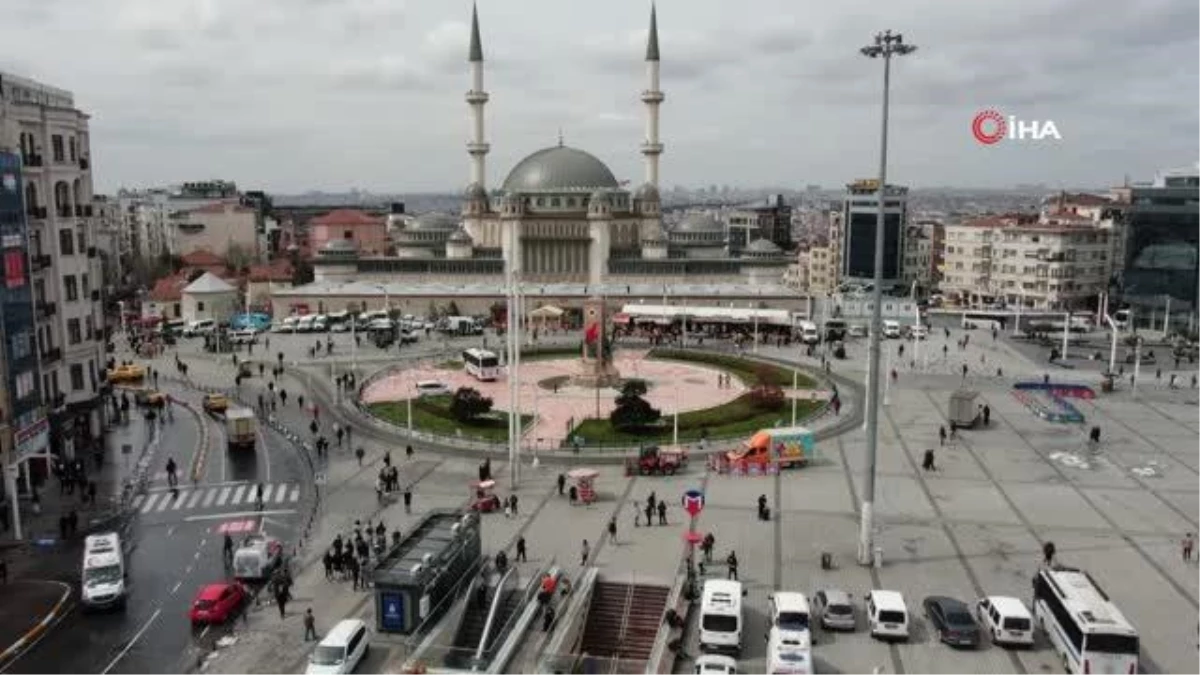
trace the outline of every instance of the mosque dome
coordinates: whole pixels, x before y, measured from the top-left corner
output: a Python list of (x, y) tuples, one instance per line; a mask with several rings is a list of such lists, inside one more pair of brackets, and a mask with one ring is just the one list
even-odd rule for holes
[(465, 199), (469, 201), (478, 200), (482, 200), (486, 201), (488, 197), (486, 190), (479, 182), (474, 182), (468, 185), (464, 193)]
[(502, 185), (504, 190), (514, 192), (541, 192), (567, 190), (593, 190), (599, 188), (619, 188), (619, 183), (609, 168), (594, 156), (584, 151), (561, 145), (537, 151), (518, 162), (510, 172)]
[(710, 215), (702, 213), (696, 213), (685, 216), (674, 228), (674, 231), (699, 233), (704, 232), (723, 232), (725, 228), (721, 222)]

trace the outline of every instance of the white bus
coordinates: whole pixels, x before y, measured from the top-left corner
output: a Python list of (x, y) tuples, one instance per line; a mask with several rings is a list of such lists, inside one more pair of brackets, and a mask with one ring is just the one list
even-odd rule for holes
[(1001, 331), (1005, 329), (1006, 324), (1015, 317), (1006, 312), (964, 312), (962, 316), (962, 328), (967, 329), (975, 329), (994, 330)]
[(1139, 664), (1139, 638), (1137, 632), (1103, 591), (1086, 572), (1069, 568), (1041, 569), (1034, 579), (1034, 616), (1063, 660), (1066, 670), (1071, 673), (1137, 673)]
[(462, 357), (466, 371), (477, 379), (483, 381), (494, 381), (497, 377), (499, 366), (499, 361), (496, 354), (487, 350), (472, 348), (462, 351)]

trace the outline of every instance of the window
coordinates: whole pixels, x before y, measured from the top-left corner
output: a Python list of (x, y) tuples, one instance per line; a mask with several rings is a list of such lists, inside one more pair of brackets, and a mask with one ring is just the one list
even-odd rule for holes
[(60, 163), (64, 161), (64, 151), (63, 136), (56, 134), (52, 136), (52, 152), (53, 160)]
[(70, 371), (71, 391), (79, 391), (84, 389), (84, 376), (82, 364), (72, 364), (70, 367)]
[(87, 248), (87, 237), (85, 228), (81, 227), (77, 231), (77, 239), (78, 243), (77, 250), (82, 254), (86, 252)]
[(60, 247), (60, 255), (74, 255), (74, 239), (72, 231), (69, 229), (64, 229), (59, 231)]
[(69, 157), (71, 162), (77, 161), (77, 145), (76, 138), (72, 136), (73, 137), (69, 137)]
[(23, 399), (35, 393), (36, 393), (36, 380), (32, 371), (22, 373), (17, 376), (15, 381), (16, 397), (19, 400)]
[(349, 240), (353, 239), (352, 230), (347, 229), (343, 231), (343, 238)]
[(79, 344), (82, 340), (82, 334), (80, 320), (77, 318), (72, 318), (67, 320), (68, 344), (72, 345)]
[(83, 273), (81, 276), (81, 285), (83, 294), (85, 298), (90, 296), (90, 284), (89, 277), (87, 273)]
[(85, 319), (85, 339), (92, 340), (95, 336), (95, 334), (93, 317), (89, 314)]
[(205, 307), (204, 302), (198, 300), (197, 305), (197, 312), (201, 312), (205, 310)]
[(20, 332), (14, 332), (10, 337), (10, 359), (17, 360), (29, 356), (32, 351), (32, 344), (31, 340), (32, 336), (29, 332), (22, 331)]
[(554, 207), (559, 207), (561, 202), (560, 203), (560, 198), (556, 197), (551, 199), (551, 206)]
[(67, 275), (63, 277), (65, 298), (68, 302), (78, 300), (78, 286), (76, 277), (73, 275)]

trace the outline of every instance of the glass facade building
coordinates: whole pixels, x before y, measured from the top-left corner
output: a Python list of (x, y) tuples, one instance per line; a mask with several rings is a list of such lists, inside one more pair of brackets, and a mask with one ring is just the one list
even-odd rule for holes
[[(845, 226), (844, 243), (842, 247), (841, 274), (843, 281), (869, 283), (874, 279), (875, 240), (878, 221), (878, 207), (880, 196), (877, 179), (866, 179), (848, 185), (842, 209)], [(884, 191), (884, 243), (882, 276), (884, 289), (898, 284), (902, 281), (905, 226), (907, 222), (907, 188), (889, 184)]]
[(1198, 289), (1200, 282), (1200, 171), (1171, 171), (1159, 176), (1152, 185), (1134, 185), (1114, 190), (1124, 207), (1123, 220), (1125, 241), (1123, 266), (1116, 279), (1122, 302), (1133, 310), (1136, 322), (1141, 326), (1153, 316), (1163, 316), (1169, 302), (1171, 315), (1190, 314), (1196, 312)]

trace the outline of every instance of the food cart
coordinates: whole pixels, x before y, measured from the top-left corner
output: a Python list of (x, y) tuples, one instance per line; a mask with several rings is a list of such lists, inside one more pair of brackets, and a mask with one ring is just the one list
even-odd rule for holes
[(573, 482), (573, 486), (576, 490), (579, 501), (586, 505), (595, 502), (595, 497), (594, 482), (599, 473), (597, 470), (589, 468), (579, 468), (570, 470), (566, 476)]
[(949, 420), (951, 429), (964, 428), (971, 428), (976, 425), (980, 416), (980, 407), (977, 403), (979, 393), (971, 390), (960, 389), (951, 394), (949, 405)]
[(472, 496), (471, 509), (478, 512), (487, 513), (499, 510), (501, 503), (499, 498), (494, 492), (496, 484), (494, 480), (489, 479), (481, 481), (471, 481), (470, 485)]

